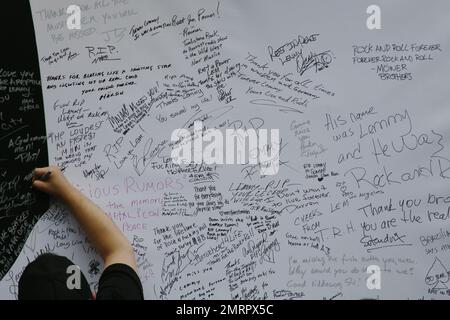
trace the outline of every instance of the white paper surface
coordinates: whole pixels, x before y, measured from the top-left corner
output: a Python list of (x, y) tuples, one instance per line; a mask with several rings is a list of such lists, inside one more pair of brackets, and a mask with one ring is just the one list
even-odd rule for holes
[[(382, 30), (369, 30), (366, 25), (368, 1), (157, 1), (131, 0), (77, 1), (82, 10), (82, 30), (69, 31), (66, 26), (68, 1), (31, 1), (41, 64), (50, 162), (64, 167), (67, 177), (112, 217), (134, 245), (146, 299), (352, 299), (369, 298), (392, 299), (445, 299), (449, 297), (450, 243), (450, 168), (449, 145), (450, 3), (446, 1), (380, 1)], [(258, 165), (202, 165), (178, 166), (170, 163), (172, 130), (192, 127), (194, 120), (202, 120), (205, 128), (230, 129), (280, 129), (281, 144), (279, 174), (261, 177)], [(16, 298), (18, 278), (26, 264), (41, 252), (50, 251), (67, 256), (80, 266), (95, 290), (102, 266), (101, 261), (72, 217), (56, 203), (34, 229), (18, 261), (0, 284), (0, 298)], [(366, 269), (373, 264), (381, 269), (381, 289), (368, 290)]]

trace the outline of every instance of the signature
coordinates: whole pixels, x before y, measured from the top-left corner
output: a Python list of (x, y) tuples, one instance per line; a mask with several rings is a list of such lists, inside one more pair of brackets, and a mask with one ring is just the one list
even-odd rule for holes
[(191, 265), (195, 265), (192, 255), (197, 256), (197, 252), (203, 245), (203, 244), (194, 249), (192, 245), (188, 248), (186, 252), (182, 254), (178, 249), (164, 258), (161, 274), (161, 279), (163, 284), (160, 288), (160, 297), (163, 298), (168, 296), (171, 292), (175, 283), (180, 279), (181, 274), (187, 267)]
[[(274, 58), (278, 58), (288, 52), (298, 47), (302, 47), (307, 44), (311, 42), (315, 42), (320, 34), (314, 34), (306, 37), (304, 37), (300, 35), (295, 39), (283, 45), (277, 49), (275, 51), (272, 46), (268, 46), (268, 48), (269, 56), (273, 62)], [(284, 65), (283, 61), (282, 62)]]
[[(302, 55), (297, 56), (297, 70), (300, 75), (302, 75), (308, 70), (315, 67), (316, 73), (325, 69), (330, 65), (333, 60), (330, 49), (321, 53), (315, 54), (317, 53), (312, 52), (305, 57)], [(300, 60), (301, 57), (301, 62)]]
[(267, 237), (267, 233), (263, 232), (262, 235), (262, 239), (255, 243), (252, 239), (248, 242), (246, 247), (243, 248), (243, 257), (250, 256), (252, 260), (254, 258), (259, 258), (260, 265), (265, 262), (275, 263), (275, 252), (280, 252), (280, 244), (278, 240), (279, 239), (275, 239), (269, 243)]
[(95, 164), (93, 169), (87, 169), (83, 170), (83, 176), (86, 178), (90, 177), (91, 178), (95, 178), (97, 182), (105, 178), (106, 174), (109, 172), (109, 168), (105, 169), (103, 169), (101, 165)]
[(289, 300), (299, 299), (304, 297), (305, 296), (304, 292), (295, 292), (288, 290), (273, 290), (273, 294), (274, 298), (281, 298)]
[(153, 149), (152, 147), (154, 142), (153, 138), (149, 138), (146, 142), (144, 147), (142, 156), (139, 156), (131, 152), (131, 160), (133, 164), (133, 167), (136, 173), (140, 176), (145, 172), (146, 168), (150, 165), (152, 160), (156, 157), (160, 155), (165, 148), (168, 141), (164, 140), (159, 143)]
[(294, 113), (298, 113), (302, 114), (303, 112), (297, 109), (287, 106), (279, 104), (275, 101), (270, 99), (252, 99), (254, 100), (250, 100), (250, 103), (254, 105), (265, 106), (279, 108), (279, 111), (283, 113), (293, 112)]
[(225, 107), (219, 107), (207, 113), (201, 113), (204, 112), (200, 109), (191, 117), (184, 123), (183, 128), (188, 128), (188, 129), (193, 127), (195, 121), (201, 121), (207, 125), (220, 118), (234, 109), (234, 106), (230, 105), (229, 105)]

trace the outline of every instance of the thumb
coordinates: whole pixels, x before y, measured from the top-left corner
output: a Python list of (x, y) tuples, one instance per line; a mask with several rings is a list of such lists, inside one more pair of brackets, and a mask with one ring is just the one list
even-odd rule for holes
[(44, 193), (49, 193), (49, 188), (48, 183), (39, 180), (35, 180), (32, 184), (32, 187), (41, 191), (46, 192)]
[(42, 167), (44, 168), (35, 168), (33, 171), (33, 175), (34, 177), (38, 177), (42, 175), (48, 171), (48, 168)]

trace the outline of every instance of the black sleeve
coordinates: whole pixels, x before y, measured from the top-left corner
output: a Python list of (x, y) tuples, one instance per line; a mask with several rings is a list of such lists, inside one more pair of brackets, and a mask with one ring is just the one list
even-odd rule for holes
[(99, 287), (96, 298), (98, 300), (143, 300), (143, 290), (141, 282), (138, 275), (136, 273), (130, 266), (123, 264), (113, 264), (106, 268), (100, 278), (99, 283)]

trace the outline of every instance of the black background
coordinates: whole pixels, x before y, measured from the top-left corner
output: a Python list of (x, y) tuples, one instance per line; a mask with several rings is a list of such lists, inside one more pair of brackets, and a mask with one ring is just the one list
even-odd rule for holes
[[(23, 122), (19, 125), (8, 127), (0, 127), (0, 279), (4, 277), (16, 259), (33, 227), (43, 213), (48, 209), (49, 201), (47, 196), (31, 189), (31, 173), (34, 168), (48, 165), (47, 139), (32, 144), (30, 153), (40, 153), (33, 161), (23, 163), (18, 159), (14, 148), (7, 148), (11, 140), (15, 141), (19, 136), (25, 140), (28, 134), (31, 137), (46, 136), (46, 131), (42, 92), (40, 84), (30, 86), (30, 98), (34, 99), (34, 105), (40, 108), (24, 111), (18, 110), (23, 104), (23, 93), (10, 93), (8, 85), (0, 85), (0, 97), (9, 96), (9, 100), (0, 104), (0, 112), (2, 116), (0, 120), (0, 126), (5, 124), (9, 126), (11, 117), (17, 119), (21, 118)], [(19, 72), (24, 71), (34, 72), (34, 79), (40, 80), (39, 64), (31, 10), (28, 0), (3, 1), (0, 11), (1, 44), (0, 57), (0, 69)], [(15, 178), (19, 180), (17, 188), (8, 188), (1, 184), (10, 181)], [(6, 205), (14, 203), (13, 207), (8, 209)], [(6, 80), (1, 76), (0, 80)], [(10, 227), (16, 224), (16, 228)]]

